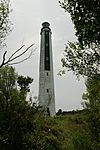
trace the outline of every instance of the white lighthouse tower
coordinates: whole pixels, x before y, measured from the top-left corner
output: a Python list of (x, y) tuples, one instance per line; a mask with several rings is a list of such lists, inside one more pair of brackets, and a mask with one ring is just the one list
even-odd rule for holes
[(50, 24), (48, 22), (44, 22), (42, 25), (41, 34), (41, 38), (40, 55), (40, 60), (39, 77), (39, 106), (40, 106), (51, 116), (55, 116), (55, 103), (54, 86), (54, 81), (53, 70), (53, 66), (52, 49), (52, 42)]

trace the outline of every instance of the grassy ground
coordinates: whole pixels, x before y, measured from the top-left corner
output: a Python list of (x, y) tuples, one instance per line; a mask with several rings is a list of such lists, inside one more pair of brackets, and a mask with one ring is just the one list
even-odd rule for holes
[(91, 143), (89, 130), (86, 122), (86, 118), (84, 114), (78, 114), (78, 113), (73, 115), (69, 114), (71, 115), (62, 116), (58, 116), (54, 118), (50, 118), (46, 119), (45, 127), (45, 131), (47, 129), (49, 131), (49, 135), (52, 134), (57, 138), (55, 141), (57, 140), (60, 142), (56, 143), (60, 145), (59, 150), (61, 149), (62, 150), (91, 150)]

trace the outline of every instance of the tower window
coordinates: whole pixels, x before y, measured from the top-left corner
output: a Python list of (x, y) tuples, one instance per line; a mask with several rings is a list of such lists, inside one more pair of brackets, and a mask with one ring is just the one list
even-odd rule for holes
[(47, 75), (48, 77), (48, 73), (47, 71)]
[(48, 88), (47, 90), (47, 94), (49, 92)]
[(50, 49), (49, 36), (49, 32), (47, 30), (45, 33), (45, 60), (44, 58), (45, 62), (44, 60), (45, 64), (44, 67), (45, 65), (45, 70), (50, 70)]

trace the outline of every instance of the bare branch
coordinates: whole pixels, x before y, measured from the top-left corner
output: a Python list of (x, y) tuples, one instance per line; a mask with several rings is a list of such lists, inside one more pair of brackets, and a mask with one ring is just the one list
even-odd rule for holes
[(10, 65), (18, 64), (23, 62), (27, 60), (32, 56), (33, 52), (31, 50), (31, 54), (30, 52), (29, 56), (22, 60), (14, 63), (7, 63)]
[[(8, 61), (10, 62), (20, 57), (28, 51), (34, 44), (30, 45), (27, 49), (26, 47), (26, 50), (24, 51), (20, 54), (9, 60)], [(12, 53), (12, 55), (13, 55), (13, 54)]]
[(10, 65), (18, 64), (23, 62), (27, 60), (32, 56), (33, 52), (35, 52), (36, 48), (35, 47), (34, 51), (31, 51), (30, 55), (29, 53), (29, 56), (22, 60), (17, 62), (11, 63), (7, 63)]
[[(7, 51), (4, 52), (3, 57), (2, 64), (1, 62), (0, 68), (5, 65), (7, 64), (11, 65), (14, 64), (18, 64), (25, 61), (31, 57), (33, 53), (33, 51), (30, 52), (29, 56), (20, 61), (16, 62), (13, 63), (14, 59), (15, 61), (18, 57), (19, 58), (25, 54), (29, 49), (33, 47), (34, 44), (31, 44), (30, 46), (26, 48), (23, 52), (19, 54), (17, 54), (21, 49), (22, 51), (22, 48), (26, 45), (23, 45), (11, 55), (8, 59), (7, 61), (5, 58)], [(18, 55), (16, 56), (15, 57), (16, 54)], [(10, 63), (11, 61), (12, 63)], [(6, 60), (6, 61), (5, 62), (5, 60)]]
[(1, 64), (0, 67), (1, 68), (5, 63), (5, 58), (7, 51), (5, 51), (3, 55), (3, 59)]
[(24, 47), (26, 45), (22, 45), (19, 49), (14, 52), (10, 57), (9, 59), (10, 61), (12, 57)]

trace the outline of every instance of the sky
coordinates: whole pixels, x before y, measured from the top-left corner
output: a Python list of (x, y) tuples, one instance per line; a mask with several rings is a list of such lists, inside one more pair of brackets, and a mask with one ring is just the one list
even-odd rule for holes
[[(61, 66), (61, 59), (63, 56), (65, 45), (69, 41), (76, 41), (77, 39), (75, 36), (75, 31), (69, 14), (64, 12), (64, 11), (59, 5), (58, 0), (11, 0), (11, 8), (13, 9), (10, 15), (10, 19), (13, 25), (12, 26), (12, 31), (7, 37), (7, 45), (6, 49), (8, 50), (8, 54), (7, 57), (9, 57), (11, 53), (18, 49), (22, 44), (26, 44), (26, 47), (33, 43), (34, 43), (34, 53), (32, 57), (28, 60), (18, 65), (14, 65), (15, 69), (16, 67), (16, 71), (19, 74), (32, 77), (34, 80), (31, 86), (31, 94), (34, 98), (34, 96), (38, 96), (39, 69), (39, 65), (40, 43), (40, 33), (42, 25), (41, 24), (45, 21), (49, 22), (52, 32), (52, 46), (53, 56), (54, 72), (55, 94), (56, 112), (59, 108), (60, 109), (68, 111), (69, 110), (73, 110), (82, 109), (82, 104), (81, 106), (82, 100), (82, 95), (85, 90), (84, 80), (82, 78), (79, 82), (76, 77), (72, 72), (68, 72), (64, 75), (63, 76), (59, 76), (57, 75), (59, 71), (62, 67)], [(28, 55), (27, 53), (26, 56)]]

